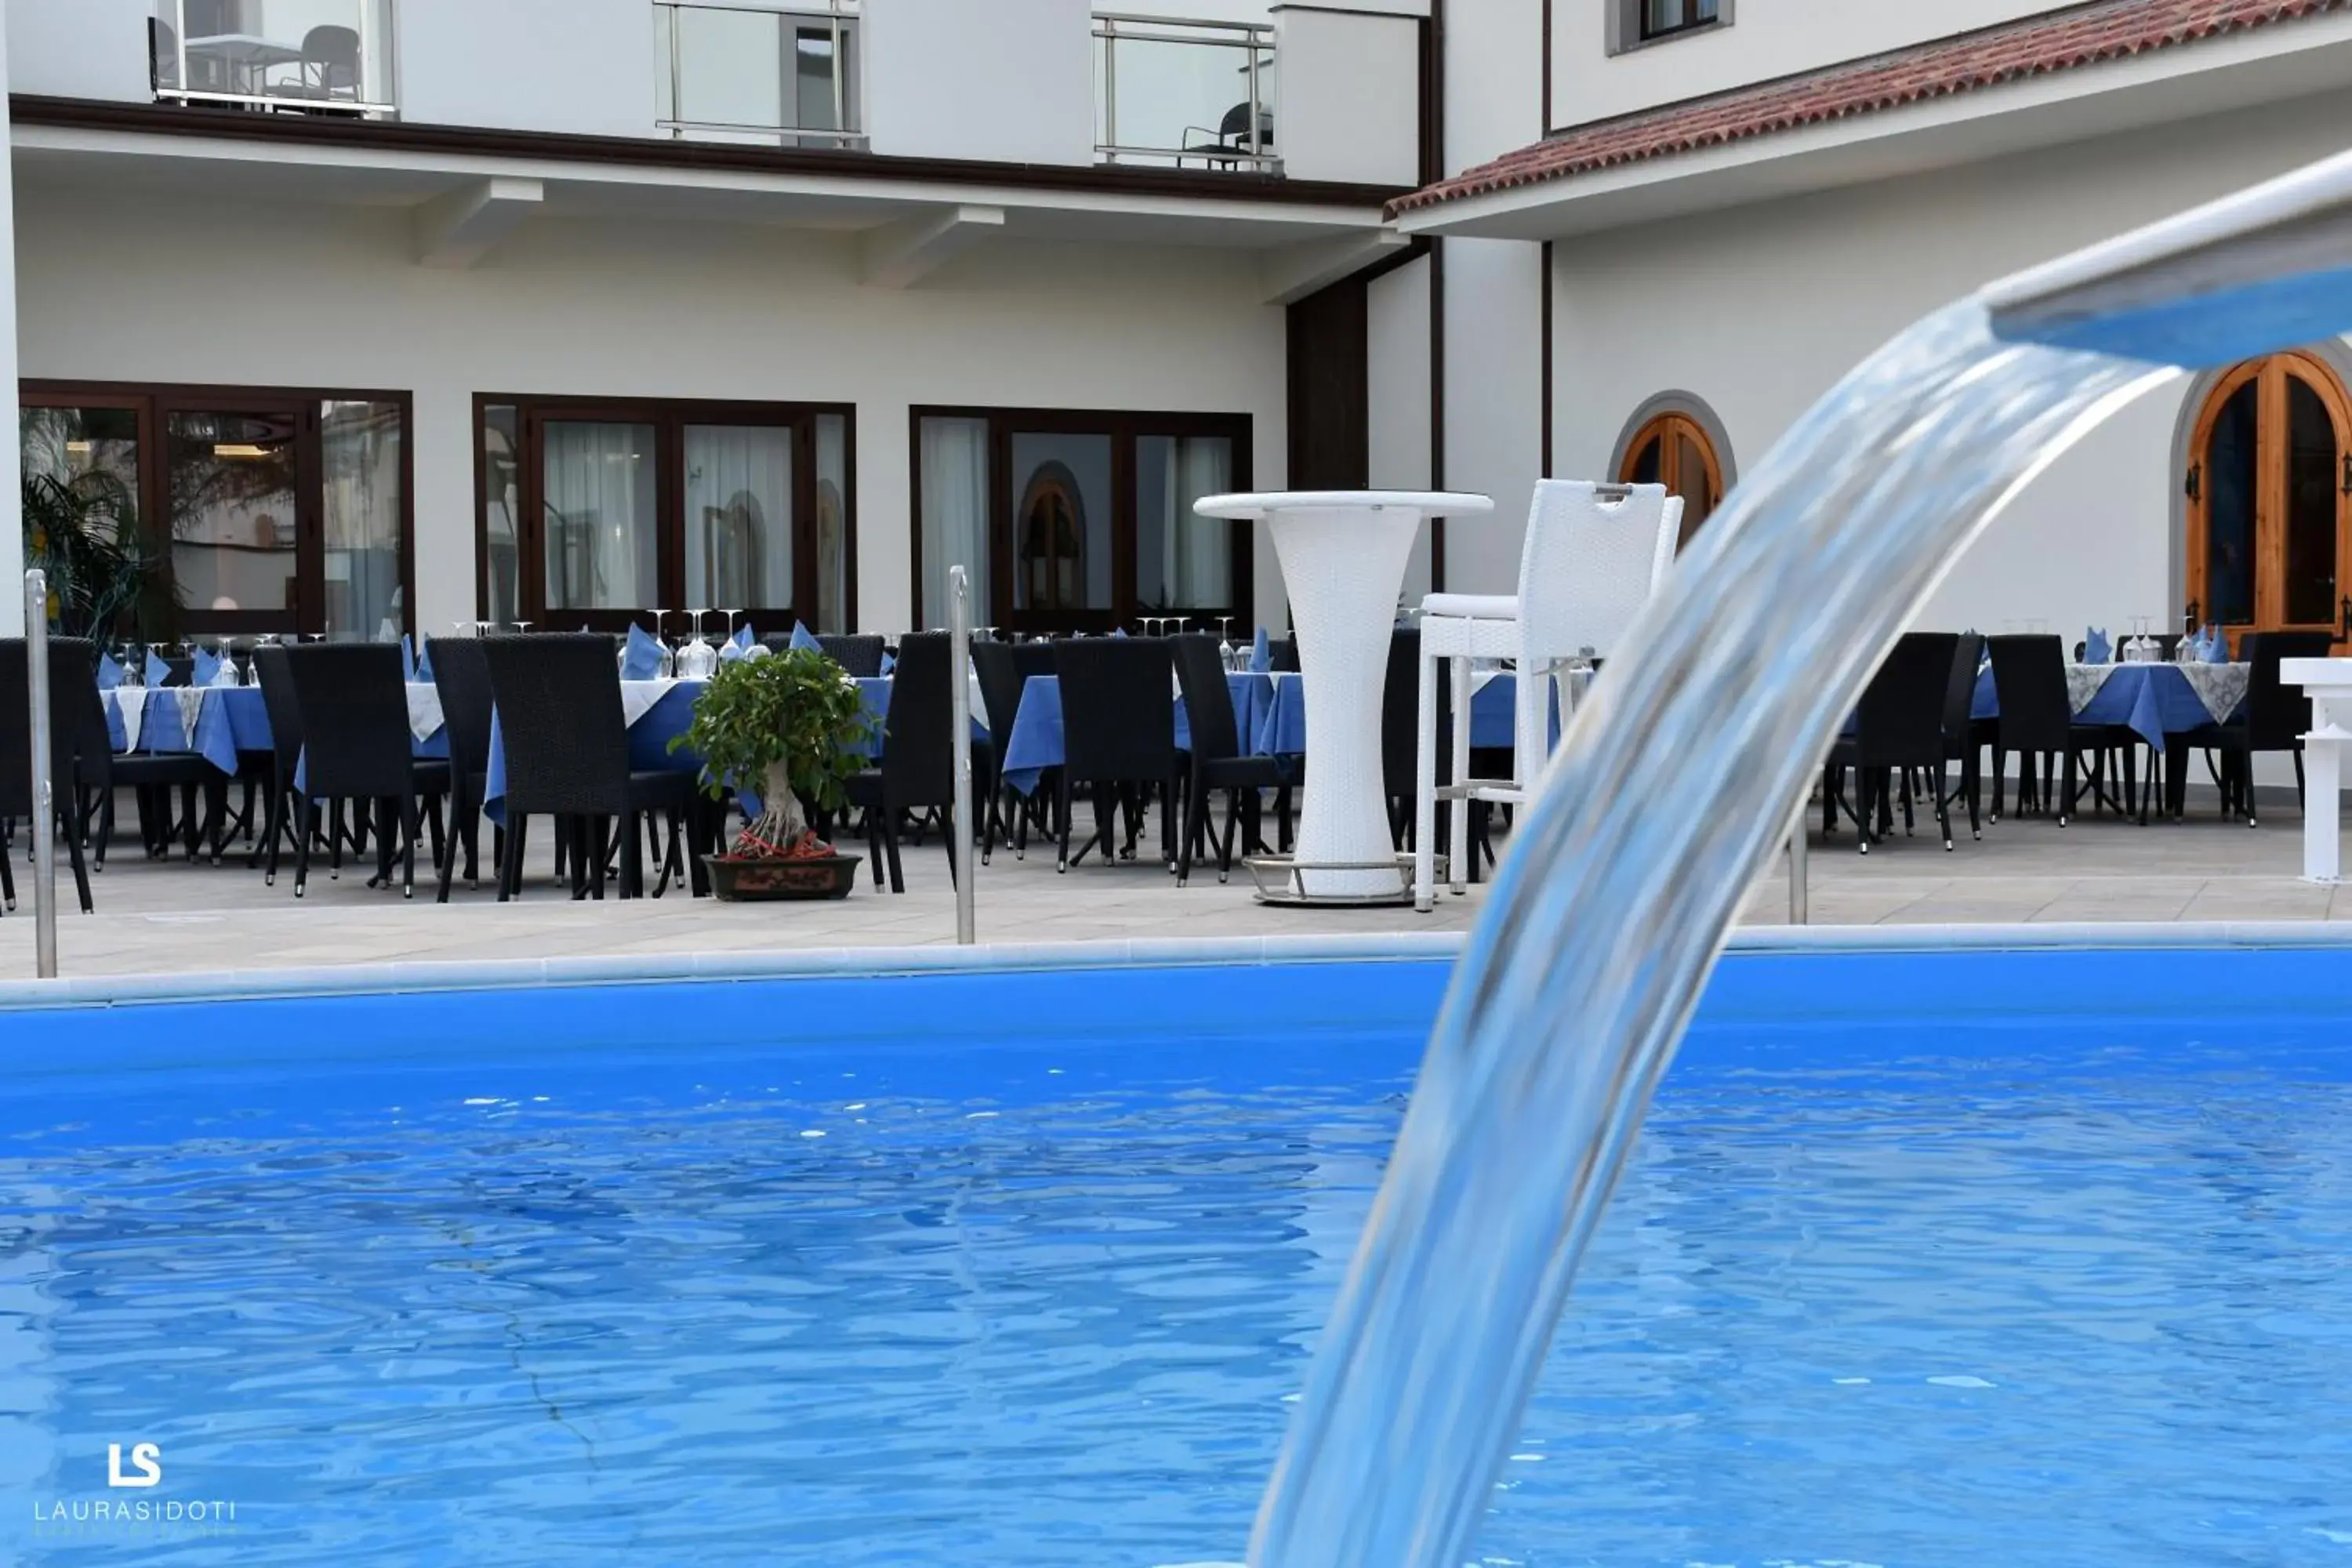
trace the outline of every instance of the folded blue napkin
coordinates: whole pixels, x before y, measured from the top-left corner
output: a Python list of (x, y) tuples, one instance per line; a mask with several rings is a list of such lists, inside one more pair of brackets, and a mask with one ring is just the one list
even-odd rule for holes
[(888, 676), (892, 674), (895, 668), (895, 656), (887, 651), (883, 655), (879, 667), (880, 674), (884, 676)]
[(632, 624), (628, 630), (621, 670), (621, 679), (634, 680), (646, 680), (658, 678), (661, 667), (662, 648), (660, 643), (638, 626)]
[(99, 658), (97, 672), (99, 689), (102, 690), (115, 689), (121, 685), (123, 674), (121, 665), (109, 654), (101, 653)]
[(1256, 628), (1249, 662), (1249, 669), (1255, 673), (1265, 673), (1271, 671), (1271, 649), (1269, 634), (1265, 626), (1261, 626)]
[(421, 648), (416, 658), (411, 675), (412, 681), (431, 684), (436, 679), (428, 645)]
[(791, 635), (789, 648), (794, 651), (807, 650), (822, 652), (822, 646), (814, 636), (811, 634), (803, 623), (796, 621)]
[(191, 684), (200, 689), (210, 687), (216, 678), (221, 661), (217, 654), (199, 647), (194, 650)]
[(2225, 664), (2230, 662), (2230, 651), (2227, 637), (2216, 627), (2211, 630), (2210, 639), (2200, 654), (2200, 661), (2207, 664)]
[(1129, 635), (1123, 627), (1116, 627), (1110, 635), (1115, 638), (1125, 638)]
[(2084, 662), (2093, 665), (2103, 665), (2113, 661), (2114, 650), (2108, 634), (2103, 628), (2090, 627), (2087, 632)]
[(738, 630), (730, 639), (729, 645), (734, 647), (740, 652), (747, 650), (757, 642), (752, 627), (747, 620)]
[(403, 634), (400, 639), (404, 679), (414, 683), (418, 678), (416, 657), (412, 638), (408, 634)]
[(146, 651), (143, 670), (144, 684), (151, 688), (162, 687), (168, 681), (171, 672), (169, 665), (151, 648)]

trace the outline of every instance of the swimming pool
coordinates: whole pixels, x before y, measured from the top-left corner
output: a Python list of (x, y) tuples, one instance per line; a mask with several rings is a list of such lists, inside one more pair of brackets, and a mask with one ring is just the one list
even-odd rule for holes
[[(1382, 962), (1267, 962), (185, 1002), (8, 1015), (0, 1117), (0, 1539), (32, 1562), (525, 1563), (1158, 1564), (1237, 1559), (1311, 1345), (1369, 1204), (1446, 970), (1410, 954)], [(2351, 1382), (2352, 1060), (2340, 1006), (2352, 951), (2262, 947), (1736, 952), (1725, 961), (1585, 1271), (1478, 1547), (1492, 1564), (2188, 1563), (2352, 1561), (2351, 1442), (2336, 1418)]]

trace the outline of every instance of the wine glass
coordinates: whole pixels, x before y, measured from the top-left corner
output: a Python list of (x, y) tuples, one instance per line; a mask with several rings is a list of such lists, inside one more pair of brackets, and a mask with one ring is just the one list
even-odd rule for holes
[(1220, 653), (1223, 663), (1230, 670), (1236, 667), (1236, 650), (1230, 638), (1230, 625), (1232, 617), (1228, 615), (1216, 616), (1220, 630)]
[(747, 613), (742, 607), (730, 609), (722, 608), (719, 612), (725, 619), (724, 640), (730, 642), (733, 641), (736, 635), (735, 618)]
[(667, 678), (673, 674), (675, 666), (674, 657), (666, 635), (666, 621), (671, 611), (657, 608), (653, 612), (656, 618), (656, 640), (660, 651), (657, 673), (659, 677)]

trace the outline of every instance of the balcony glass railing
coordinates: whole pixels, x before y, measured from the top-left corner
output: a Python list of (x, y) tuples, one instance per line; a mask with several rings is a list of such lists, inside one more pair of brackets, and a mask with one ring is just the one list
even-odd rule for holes
[(396, 111), (392, 90), (392, 0), (157, 0), (150, 25), (152, 84), (159, 101), (389, 118)]
[(1106, 163), (1157, 163), (1216, 169), (1277, 170), (1273, 109), (1276, 36), (1273, 25), (1097, 12), (1095, 16), (1097, 158)]
[(674, 136), (800, 145), (856, 145), (866, 142), (857, 75), (860, 53), (858, 10), (854, 0), (794, 7), (744, 0), (655, 0), (657, 126)]

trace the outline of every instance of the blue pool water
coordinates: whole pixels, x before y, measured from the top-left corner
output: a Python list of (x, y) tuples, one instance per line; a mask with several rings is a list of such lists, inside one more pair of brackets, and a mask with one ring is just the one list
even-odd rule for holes
[[(1295, 976), (870, 983), (824, 994), (780, 987), (142, 1009), (7, 1027), (17, 1054), (0, 1111), (0, 1556), (37, 1563), (432, 1563), (1166, 1564), (1235, 1559), (1398, 1121), (1442, 972), (1392, 965)], [(1675, 1069), (1584, 1274), (1477, 1548), (1482, 1563), (1651, 1565), (2352, 1563), (2352, 1036), (2312, 1008), (2231, 1006), (2231, 1026), (2179, 1012), (2179, 994), (2314, 995), (2313, 957), (2145, 955), (2084, 983), (2084, 963), (1962, 954), (1940, 961), (1734, 960)], [(95, 1500), (235, 1503), (233, 1522), (74, 1521)], [(905, 997), (964, 1024), (953, 1044), (881, 1028), (876, 1014)], [(157, 1445), (155, 1489), (109, 1488), (107, 1446)]]

